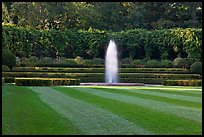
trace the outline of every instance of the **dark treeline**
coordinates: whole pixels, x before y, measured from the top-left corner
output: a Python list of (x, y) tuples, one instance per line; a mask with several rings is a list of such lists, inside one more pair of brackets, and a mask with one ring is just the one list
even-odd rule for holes
[(26, 27), (36, 29), (56, 29), (60, 30), (69, 29), (78, 29), (86, 30), (90, 28), (95, 29), (110, 31), (119, 31), (133, 29), (137, 28), (150, 30), (155, 29), (166, 29), (178, 27), (181, 28), (202, 28), (202, 2), (2, 2), (2, 22), (15, 24), (17, 26)]

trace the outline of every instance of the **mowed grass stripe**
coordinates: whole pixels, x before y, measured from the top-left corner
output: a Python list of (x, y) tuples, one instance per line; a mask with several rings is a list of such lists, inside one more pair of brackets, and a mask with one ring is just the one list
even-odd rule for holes
[(80, 130), (72, 125), (71, 122), (64, 118), (59, 114), (42, 102), (38, 96), (38, 94), (34, 92), (30, 89), (26, 87), (21, 86), (17, 86), (10, 84), (4, 84), (2, 87), (2, 134), (5, 135), (61, 135), (72, 134), (70, 135), (77, 134), (84, 134)]
[(112, 112), (126, 119), (135, 123), (141, 127), (155, 133), (156, 134), (163, 134), (161, 135), (168, 134), (201, 134), (201, 129), (202, 125), (200, 122), (196, 122), (185, 118), (176, 116), (168, 113), (164, 113), (159, 111), (147, 108), (139, 105), (133, 104), (131, 104), (113, 99), (108, 98), (95, 95), (82, 91), (77, 88), (73, 87), (72, 88), (68, 87), (54, 87), (54, 89), (55, 89), (62, 92), (67, 95), (73, 97), (77, 99), (82, 100), (95, 105)]
[[(174, 89), (175, 90), (165, 89), (153, 89), (149, 92), (154, 92), (164, 93), (173, 94), (185, 96), (194, 97), (196, 97), (194, 98), (202, 96), (202, 92), (200, 91), (189, 90), (183, 89), (183, 91), (178, 90)], [(143, 89), (147, 91), (148, 90), (149, 91), (149, 89)]]
[[(187, 87), (178, 87), (166, 88), (161, 86), (161, 87), (148, 86), (144, 87), (137, 87), (139, 86), (133, 87), (117, 87), (113, 86), (111, 87), (100, 87), (102, 88), (111, 88), (115, 89), (113, 88), (122, 89), (134, 89), (145, 90), (149, 92), (154, 92), (165, 93), (172, 94), (181, 95), (193, 97), (201, 97), (202, 95), (202, 88), (195, 87), (195, 89)], [(101, 86), (97, 86), (99, 87)]]
[(152, 133), (139, 127), (125, 119), (124, 119), (117, 115), (101, 108), (95, 106), (95, 105), (67, 96), (64, 94), (54, 89), (47, 87), (32, 87), (31, 89), (36, 92), (40, 94), (40, 99), (47, 104), (56, 111), (69, 119), (86, 134), (94, 135), (99, 134), (152, 134)]
[(95, 95), (99, 96), (116, 100), (132, 104), (136, 104), (151, 109), (163, 112), (173, 114), (178, 116), (183, 117), (196, 121), (201, 122), (202, 120), (202, 111), (200, 110), (195, 109), (187, 107), (180, 106), (163, 102), (156, 101), (142, 98), (138, 97), (134, 97), (125, 95), (123, 95), (115, 93), (105, 92), (102, 90), (95, 89), (89, 88), (81, 88), (75, 87), (75, 89), (85, 92)]
[[(131, 92), (135, 92), (139, 93), (138, 92), (142, 94), (146, 94), (158, 96), (170, 98), (181, 100), (190, 101), (195, 102), (202, 103), (202, 94), (199, 94), (201, 95), (194, 97), (196, 96), (184, 94), (181, 95), (180, 92), (176, 92), (172, 93), (173, 92), (168, 92), (162, 91), (164, 92), (160, 92), (157, 90), (141, 90), (127, 89), (127, 90)], [(190, 92), (192, 91), (187, 91)]]
[[(98, 89), (103, 90), (107, 92), (116, 93), (126, 95), (132, 96), (139, 97), (152, 100), (158, 101), (165, 102), (182, 106), (187, 107), (196, 108), (201, 109), (202, 107), (201, 101), (202, 101), (201, 98), (197, 98), (201, 100), (200, 102), (201, 103), (191, 101), (189, 98), (184, 98), (187, 96), (181, 96), (173, 95), (165, 93), (164, 94), (160, 93), (151, 92), (147, 91), (132, 89), (116, 89), (118, 90), (111, 88), (92, 88), (94, 89)], [(183, 97), (184, 99), (181, 98)]]

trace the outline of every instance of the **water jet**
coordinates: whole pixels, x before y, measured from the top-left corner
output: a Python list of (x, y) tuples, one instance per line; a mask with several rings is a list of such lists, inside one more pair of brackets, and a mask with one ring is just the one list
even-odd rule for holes
[(107, 50), (105, 60), (105, 82), (108, 83), (117, 83), (118, 81), (118, 65), (117, 52), (117, 48), (115, 42), (112, 40), (110, 40)]
[(118, 76), (118, 62), (117, 47), (114, 41), (115, 40), (110, 40), (106, 53), (105, 62), (105, 83), (80, 83), (80, 85), (85, 85), (102, 86), (143, 86), (146, 84), (142, 83), (119, 83)]

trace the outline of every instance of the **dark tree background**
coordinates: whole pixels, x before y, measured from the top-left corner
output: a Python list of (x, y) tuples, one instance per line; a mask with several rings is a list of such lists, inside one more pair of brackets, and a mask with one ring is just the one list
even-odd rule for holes
[(118, 31), (132, 29), (137, 28), (150, 29), (160, 29), (180, 27), (181, 28), (202, 28), (202, 2), (2, 2), (2, 22), (16, 24), (14, 25), (38, 29), (58, 29), (62, 30), (67, 29), (79, 29), (86, 30), (90, 28), (95, 29), (105, 30), (112, 31)]

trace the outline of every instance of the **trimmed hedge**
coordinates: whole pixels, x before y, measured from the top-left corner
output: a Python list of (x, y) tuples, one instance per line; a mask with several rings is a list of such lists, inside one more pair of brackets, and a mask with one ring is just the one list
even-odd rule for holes
[(198, 74), (202, 74), (202, 62), (195, 62), (191, 65), (190, 70), (193, 74), (194, 73)]
[[(201, 79), (202, 77), (201, 75), (197, 74), (171, 74), (153, 73), (119, 73), (119, 82), (123, 82), (127, 83), (132, 82), (150, 84), (162, 84), (162, 81), (172, 79), (170, 80), (181, 79)], [(4, 79), (12, 80), (16, 77), (32, 77), (51, 78), (67, 78), (80, 79), (80, 82), (105, 82), (104, 78), (106, 74), (102, 73), (52, 73), (38, 72), (32, 73), (34, 72), (3, 72), (2, 75), (6, 78)], [(14, 81), (9, 81), (12, 82)]]
[(173, 66), (176, 67), (185, 67), (187, 63), (186, 60), (186, 59), (179, 57), (177, 58), (175, 58), (173, 62)]
[(15, 84), (19, 86), (51, 86), (66, 85), (78, 85), (80, 84), (79, 79), (75, 79), (59, 78), (15, 78)]
[[(47, 78), (73, 78), (90, 77), (103, 77), (106, 75), (103, 73), (57, 73), (35, 72), (2, 72), (2, 76), (5, 77), (38, 77)], [(180, 78), (183, 79), (198, 79), (202, 78), (202, 76), (198, 74), (174, 74), (156, 73), (119, 73), (119, 77), (122, 78), (163, 78), (176, 79)]]
[(121, 77), (120, 82), (124, 83), (122, 82), (127, 83), (137, 83), (152, 84), (162, 84), (162, 82), (166, 79), (158, 78), (130, 78), (132, 79), (128, 78), (122, 78)]
[(15, 81), (15, 77), (4, 77), (5, 81), (5, 83), (14, 83)]
[(79, 68), (93, 68), (91, 67), (97, 68), (101, 68), (105, 66), (103, 65), (94, 65), (80, 64), (38, 64), (35, 66), (40, 67), (60, 67), (64, 68), (62, 67), (67, 68), (65, 67), (76, 68), (76, 67)]
[(162, 67), (161, 63), (159, 61), (155, 60), (149, 60), (145, 63), (145, 67), (150, 68), (158, 68)]
[(202, 86), (202, 80), (164, 80), (163, 83), (163, 85), (168, 86)]
[[(64, 68), (46, 67), (15, 67), (11, 70), (14, 72), (58, 72), (75, 73), (104, 73), (105, 71), (105, 69), (103, 68)], [(119, 72), (124, 73), (169, 73), (184, 74), (189, 73), (191, 72), (187, 69), (179, 68), (119, 68)]]
[(159, 59), (163, 58), (166, 59), (174, 59), (178, 53), (174, 52), (175, 47), (178, 47), (188, 54), (188, 56), (197, 58), (201, 58), (202, 48), (202, 29), (187, 28), (185, 29), (180, 28), (168, 29), (151, 30), (141, 29), (135, 29), (124, 31), (116, 32), (112, 32), (96, 30), (90, 31), (74, 30), (68, 29), (63, 31), (59, 30), (49, 29), (51, 30), (37, 30), (22, 28), (11, 26), (7, 26), (3, 25), (2, 28), (2, 43), (3, 47), (9, 47), (16, 56), (27, 57), (34, 55), (38, 57), (52, 57), (54, 58), (58, 55), (62, 57), (68, 57), (73, 58), (79, 56), (85, 58), (104, 58), (105, 48), (111, 38), (115, 40), (118, 48), (121, 52), (120, 54), (122, 58), (130, 57), (134, 59), (138, 58)]
[(16, 56), (11, 52), (7, 49), (3, 49), (2, 52), (2, 65), (4, 65), (8, 66), (11, 71), (12, 69), (12, 67), (16, 66)]
[[(132, 79), (128, 78), (121, 78), (120, 77), (119, 82), (124, 83), (138, 83), (153, 84), (162, 84), (164, 80), (165, 80), (167, 79), (155, 78), (130, 78)], [(105, 82), (104, 78), (95, 78), (97, 77), (93, 78), (93, 77), (91, 78), (82, 78), (81, 77), (80, 82), (84, 83), (91, 82)]]

